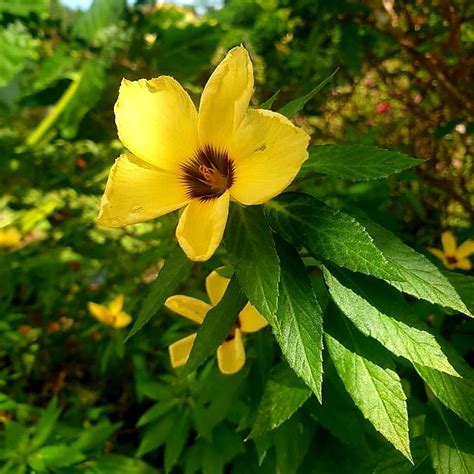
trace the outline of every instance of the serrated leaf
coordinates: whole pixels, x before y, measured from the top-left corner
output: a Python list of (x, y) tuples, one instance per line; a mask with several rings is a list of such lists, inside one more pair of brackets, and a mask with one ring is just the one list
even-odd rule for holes
[(301, 178), (314, 173), (328, 175), (347, 180), (356, 181), (385, 178), (391, 175), (421, 164), (423, 160), (415, 159), (399, 152), (366, 145), (338, 145), (328, 144), (310, 147), (308, 160), (304, 163), (297, 178)]
[(408, 417), (406, 399), (399, 376), (395, 371), (391, 360), (376, 342), (364, 337), (351, 326), (337, 310), (326, 316), (326, 321), (330, 321), (329, 327), (326, 333), (326, 343), (330, 356), (339, 375), (347, 391), (360, 411), (384, 437), (399, 451), (408, 459), (412, 461), (409, 442)]
[(58, 407), (57, 399), (58, 398), (54, 397), (49, 404), (47, 408), (43, 412), (38, 422), (35, 427), (35, 431), (31, 441), (31, 448), (35, 449), (41, 446), (46, 442), (52, 431), (55, 425), (61, 411)]
[(296, 375), (286, 363), (282, 362), (272, 369), (268, 380), (260, 403), (258, 409), (256, 419), (253, 425), (252, 430), (248, 438), (253, 438), (258, 437), (269, 431), (277, 428), (295, 413), (311, 395), (311, 391)]
[(324, 277), (332, 297), (339, 308), (354, 324), (362, 333), (377, 340), (395, 355), (403, 357), (412, 362), (433, 368), (457, 376), (457, 372), (451, 364), (434, 336), (428, 331), (428, 327), (409, 315), (413, 314), (410, 305), (404, 301), (399, 293), (382, 282), (360, 275), (356, 275), (335, 267), (323, 268)]
[(303, 244), (318, 258), (326, 259), (340, 266), (363, 273), (385, 279), (399, 279), (397, 272), (374, 243), (371, 237), (362, 225), (358, 223), (355, 219), (339, 210), (333, 209), (308, 194), (294, 193), (285, 193), (266, 204), (266, 214), (272, 227), (287, 240), (296, 245)]
[(275, 315), (275, 319), (272, 323), (274, 334), (284, 356), (293, 370), (300, 376), (316, 395), (320, 401), (323, 372), (322, 361), (323, 339), (322, 312), (303, 263), (295, 249), (281, 239), (277, 239), (277, 250), (281, 265), (281, 275), (279, 293), (278, 309)]
[(149, 321), (154, 314), (161, 308), (165, 301), (176, 289), (180, 282), (186, 278), (191, 267), (191, 263), (176, 243), (165, 261), (164, 267), (160, 270), (157, 278), (152, 285), (136, 321), (127, 337), (127, 340), (142, 329)]
[(338, 71), (337, 68), (330, 76), (325, 79), (312, 90), (307, 94), (303, 96), (291, 101), (284, 106), (277, 111), (287, 117), (291, 117), (303, 109), (307, 102), (311, 99), (331, 81)]
[(270, 229), (266, 221), (262, 208), (258, 205), (244, 208), (238, 205), (232, 205), (225, 233), (225, 243), (233, 264), (240, 286), (250, 302), (258, 311), (270, 321), (273, 319), (277, 306), (280, 271), (278, 258)]
[[(461, 371), (457, 365), (456, 368), (464, 378), (455, 377), (428, 367), (415, 364), (415, 368), (434, 394), (438, 400), (464, 420), (474, 427), (474, 379)], [(472, 373), (471, 369), (466, 370)]]
[(399, 238), (389, 231), (369, 220), (359, 219), (374, 240), (375, 244), (389, 261), (398, 271), (399, 275), (403, 277), (403, 281), (387, 279), (386, 281), (401, 291), (424, 300), (460, 311), (472, 316), (452, 285), (428, 259), (403, 243)]
[(234, 275), (230, 282), (223, 297), (218, 304), (211, 309), (207, 314), (197, 332), (197, 335), (187, 362), (181, 371), (184, 376), (195, 371), (224, 341), (229, 334), (234, 324), (237, 317), (247, 302), (247, 299), (242, 292), (236, 277)]
[(472, 474), (474, 470), (474, 429), (466, 424), (455, 415), (444, 409), (438, 405), (436, 411), (433, 407), (428, 407), (425, 423), (425, 434), (433, 466), (437, 474)]
[(75, 23), (71, 34), (75, 37), (91, 41), (100, 30), (116, 22), (122, 14), (125, 8), (126, 0), (94, 0), (89, 9), (81, 15)]

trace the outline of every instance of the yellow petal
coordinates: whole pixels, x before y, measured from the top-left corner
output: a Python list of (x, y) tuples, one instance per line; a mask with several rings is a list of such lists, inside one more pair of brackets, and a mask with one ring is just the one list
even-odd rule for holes
[(222, 276), (216, 271), (214, 269), (206, 278), (205, 284), (206, 286), (206, 290), (212, 305), (216, 305), (222, 298), (225, 292), (230, 281), (229, 279)]
[(472, 254), (474, 254), (474, 241), (470, 239), (469, 239), (465, 241), (457, 248), (456, 254), (457, 258), (462, 259), (466, 257), (468, 257)]
[(229, 51), (225, 58), (217, 67), (208, 81), (201, 96), (199, 115), (199, 139), (201, 145), (212, 145), (217, 148), (225, 148), (233, 132), (240, 124), (246, 112), (253, 90), (253, 70), (249, 55), (244, 47), (236, 47)]
[(119, 294), (110, 302), (109, 307), (110, 312), (117, 315), (120, 314), (121, 311), (123, 307), (124, 300), (124, 296), (123, 294)]
[(188, 359), (193, 346), (196, 334), (191, 335), (186, 337), (179, 340), (172, 344), (168, 347), (172, 367), (175, 368), (182, 366), (186, 363)]
[(190, 204), (186, 207), (181, 216), (176, 231), (176, 236), (181, 247), (191, 261), (206, 261), (212, 256), (219, 245), (222, 239), (228, 215), (229, 201), (229, 193), (227, 190), (223, 195), (216, 199), (203, 202), (197, 199), (192, 200)]
[(149, 220), (171, 212), (185, 205), (189, 200), (186, 194), (186, 190), (176, 175), (158, 169), (127, 153), (119, 157), (111, 169), (105, 191), (102, 198), (98, 221), (100, 225), (107, 227), (120, 227)]
[(457, 245), (455, 236), (449, 231), (442, 233), (441, 237), (444, 253), (447, 255), (453, 255), (455, 254)]
[(438, 258), (443, 261), (446, 259), (444, 252), (439, 249), (430, 247), (429, 249), (428, 247), (428, 251), (434, 255)]
[(455, 263), (455, 267), (459, 268), (459, 269), (468, 271), (471, 270), (472, 266), (471, 262), (469, 259), (465, 258), (458, 260), (456, 264)]
[(168, 298), (165, 303), (165, 306), (172, 311), (197, 323), (201, 324), (207, 313), (212, 307), (212, 306), (198, 299), (183, 295), (175, 295)]
[(138, 157), (157, 167), (171, 171), (179, 172), (179, 165), (193, 156), (198, 146), (197, 133), (197, 113), (192, 101), (187, 93), (176, 80), (167, 76), (161, 76), (154, 79), (148, 80), (130, 81), (123, 79), (115, 109), (116, 121), (119, 137), (125, 147)]
[(132, 319), (131, 316), (124, 312), (122, 312), (115, 316), (112, 326), (117, 329), (123, 328), (127, 326), (131, 323)]
[(102, 305), (92, 302), (88, 302), (88, 308), (91, 314), (100, 322), (104, 324), (111, 325), (113, 321), (113, 319), (110, 314), (108, 308)]
[(240, 330), (245, 333), (250, 333), (255, 332), (259, 330), (268, 325), (267, 320), (249, 303), (248, 303), (239, 314)]
[(300, 169), (302, 164), (308, 157), (307, 148), (309, 141), (309, 137), (302, 129), (295, 126), (285, 117), (275, 112), (264, 110), (249, 110), (241, 125), (234, 135), (229, 154), (234, 161), (235, 169), (235, 181), (231, 189), (231, 196), (241, 203), (246, 205), (261, 204), (281, 193), (293, 180)]
[(232, 374), (237, 372), (245, 365), (245, 351), (242, 339), (241, 331), (239, 329), (235, 329), (235, 333), (233, 338), (223, 343), (217, 350), (217, 358), (220, 371), (224, 374)]

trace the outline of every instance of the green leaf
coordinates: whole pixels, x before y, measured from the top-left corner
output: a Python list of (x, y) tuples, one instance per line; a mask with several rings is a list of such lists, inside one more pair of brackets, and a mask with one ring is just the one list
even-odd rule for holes
[(474, 314), (474, 276), (464, 275), (451, 271), (442, 271), (442, 273), (449, 281), (456, 291), (471, 314)]
[(356, 446), (359, 452), (368, 454), (370, 451), (366, 433), (367, 429), (366, 423), (361, 413), (354, 404), (337, 375), (333, 364), (326, 360), (322, 399), (322, 405), (318, 403), (311, 403), (307, 405), (313, 416), (317, 421), (321, 425), (335, 437), (341, 440), (348, 445)]
[(78, 438), (73, 445), (76, 449), (82, 452), (102, 450), (106, 442), (111, 436), (116, 431), (122, 426), (121, 422), (111, 424), (108, 420), (104, 422), (100, 423), (95, 426), (82, 430)]
[(238, 205), (233, 205), (231, 210), (225, 233), (225, 241), (226, 247), (230, 254), (233, 265), (242, 290), (252, 305), (264, 316), (271, 321), (277, 308), (280, 271), (278, 258), (270, 229), (266, 221), (262, 208), (258, 205), (244, 208)]
[(4, 424), (5, 441), (5, 445), (8, 450), (15, 452), (24, 452), (29, 443), (29, 432), (27, 428), (21, 424), (17, 422), (13, 421), (6, 421)]
[(281, 348), (283, 354), (291, 367), (313, 391), (320, 401), (323, 372), (322, 361), (322, 354), (323, 344), (322, 311), (312, 287), (311, 283), (304, 266), (296, 250), (281, 239), (277, 241), (277, 249), (281, 264), (281, 273), (278, 310), (272, 323), (275, 337)]
[(258, 408), (256, 419), (253, 425), (252, 430), (248, 438), (254, 438), (259, 436), (278, 427), (292, 416), (304, 403), (310, 397), (311, 391), (301, 381), (289, 367), (286, 363), (281, 362), (273, 368), (267, 381), (262, 399)]
[(50, 0), (0, 0), (0, 13), (8, 13), (15, 16), (28, 16), (33, 13), (39, 16), (46, 14), (48, 12)]
[(302, 462), (309, 450), (314, 433), (316, 427), (314, 423), (309, 423), (298, 413), (273, 432), (274, 443), (275, 447), (277, 469), (273, 472), (288, 474), (295, 474), (299, 472), (299, 468)]
[(271, 109), (273, 104), (278, 97), (280, 93), (280, 89), (279, 89), (268, 99), (265, 101), (260, 105), (260, 109)]
[(396, 271), (376, 246), (365, 228), (353, 218), (339, 210), (333, 209), (309, 195), (298, 193), (286, 193), (266, 204), (266, 213), (272, 227), (287, 240), (297, 245), (302, 243), (318, 258), (326, 259), (340, 266), (356, 271), (381, 278), (395, 280), (399, 278)]
[(412, 307), (404, 301), (399, 293), (382, 282), (360, 275), (356, 275), (333, 267), (323, 268), (324, 277), (332, 297), (340, 309), (354, 324), (362, 333), (377, 340), (395, 355), (404, 357), (410, 361), (454, 375), (459, 375), (453, 367), (434, 336), (428, 331), (428, 327), (412, 316)]
[(164, 266), (160, 271), (157, 278), (152, 285), (149, 293), (146, 298), (142, 308), (126, 340), (133, 336), (145, 326), (154, 315), (162, 306), (168, 297), (171, 296), (181, 282), (186, 278), (191, 267), (191, 263), (176, 243), (165, 262)]
[(307, 102), (311, 99), (331, 81), (338, 71), (337, 68), (330, 76), (325, 79), (319, 84), (311, 91), (307, 94), (292, 101), (291, 101), (284, 106), (277, 111), (287, 117), (291, 117), (303, 109)]
[(107, 455), (101, 456), (93, 466), (91, 473), (96, 474), (158, 474), (158, 471), (138, 458), (130, 458), (116, 454), (105, 454)]
[(56, 424), (58, 418), (61, 411), (58, 407), (57, 397), (54, 397), (49, 404), (46, 410), (44, 410), (38, 422), (35, 427), (35, 433), (31, 441), (31, 446), (33, 450), (43, 445), (47, 440)]
[(63, 137), (70, 139), (76, 136), (79, 125), (84, 116), (94, 107), (101, 97), (105, 85), (106, 77), (106, 70), (105, 63), (101, 60), (95, 58), (84, 63), (81, 69), (79, 83), (74, 94), (62, 113), (59, 122), (59, 129)]
[[(438, 400), (464, 420), (474, 427), (474, 378), (468, 374), (463, 373), (457, 365), (456, 368), (463, 376), (462, 378), (449, 375), (431, 368), (415, 364), (415, 368), (434, 394)], [(467, 370), (472, 373), (472, 369)]]
[(71, 33), (75, 37), (90, 41), (104, 28), (109, 26), (117, 21), (121, 16), (125, 9), (125, 0), (94, 0), (87, 12), (83, 13), (75, 23)]
[(309, 150), (309, 159), (304, 163), (298, 176), (300, 178), (315, 173), (328, 175), (347, 180), (356, 181), (385, 178), (390, 175), (394, 174), (418, 165), (424, 161), (422, 160), (414, 159), (402, 153), (367, 145), (338, 145), (328, 144), (324, 145), (313, 146)]
[(158, 471), (149, 465), (137, 458), (131, 458), (115, 454), (108, 454), (99, 458), (97, 462), (93, 467), (92, 474), (158, 474)]
[(165, 446), (164, 459), (165, 473), (171, 472), (173, 467), (177, 462), (185, 446), (188, 437), (188, 433), (190, 422), (189, 415), (189, 411), (186, 409), (181, 412), (178, 420), (175, 424), (172, 431), (167, 440)]
[(406, 245), (392, 233), (371, 221), (362, 217), (360, 220), (374, 240), (375, 244), (389, 261), (398, 271), (399, 275), (403, 277), (403, 281), (387, 279), (388, 283), (403, 292), (424, 300), (460, 311), (472, 316), (452, 285), (430, 261), (425, 257)]
[(32, 93), (44, 90), (54, 84), (58, 80), (67, 77), (76, 63), (76, 58), (72, 57), (68, 48), (64, 45), (60, 45), (55, 48), (51, 56), (44, 60), (38, 73), (32, 85)]
[(195, 371), (224, 341), (229, 334), (233, 326), (238, 315), (248, 301), (243, 294), (235, 276), (233, 276), (221, 301), (208, 312), (203, 322), (199, 328), (188, 361), (181, 371), (184, 376)]
[(425, 434), (432, 461), (433, 466), (437, 474), (472, 474), (474, 470), (474, 429), (466, 424), (455, 415), (444, 409), (440, 406), (437, 406), (437, 410), (428, 406), (425, 423)]
[(138, 427), (143, 426), (159, 418), (169, 411), (175, 406), (179, 404), (179, 399), (174, 399), (167, 401), (161, 401), (157, 403), (150, 408), (141, 416), (136, 425)]
[(173, 431), (175, 424), (178, 420), (178, 412), (172, 412), (154, 423), (149, 425), (145, 431), (141, 440), (136, 456), (140, 457), (148, 453), (157, 449), (165, 443), (168, 437)]
[(0, 87), (6, 85), (18, 72), (22, 70), (27, 60), (36, 56), (36, 42), (22, 23), (11, 23), (5, 28), (0, 28)]
[(72, 446), (62, 445), (57, 445), (53, 446), (45, 446), (36, 451), (28, 456), (28, 463), (33, 470), (44, 471), (50, 469), (66, 467), (76, 464), (84, 460), (85, 456), (78, 450)]
[(341, 379), (347, 391), (360, 411), (384, 437), (399, 451), (412, 462), (409, 443), (408, 418), (406, 399), (399, 376), (395, 371), (391, 360), (376, 342), (363, 336), (350, 326), (350, 325), (337, 310), (326, 315), (326, 321), (330, 322), (326, 338), (326, 343), (330, 356)]

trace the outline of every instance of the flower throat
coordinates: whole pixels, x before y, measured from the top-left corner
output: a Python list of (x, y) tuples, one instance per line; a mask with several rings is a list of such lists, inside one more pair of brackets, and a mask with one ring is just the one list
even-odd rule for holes
[(218, 150), (208, 145), (196, 150), (194, 157), (182, 166), (183, 176), (182, 178), (186, 186), (188, 197), (195, 198), (205, 201), (215, 199), (225, 193), (225, 191), (231, 187), (234, 181), (234, 163), (229, 157), (226, 150)]

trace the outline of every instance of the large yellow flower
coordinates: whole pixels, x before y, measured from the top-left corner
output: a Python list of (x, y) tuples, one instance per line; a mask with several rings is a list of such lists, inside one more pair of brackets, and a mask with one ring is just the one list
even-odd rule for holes
[(202, 261), (209, 259), (220, 244), (225, 227), (231, 199), (245, 205), (262, 204), (282, 192), (293, 180), (307, 156), (308, 135), (282, 115), (268, 110), (248, 109), (253, 89), (253, 67), (245, 47), (233, 48), (214, 71), (203, 91), (198, 112), (186, 91), (172, 77), (164, 76), (149, 80), (122, 81), (115, 110), (119, 138), (129, 151), (119, 157), (112, 167), (101, 204), (98, 223), (108, 227), (120, 227), (152, 219), (183, 207), (176, 233), (180, 245), (191, 260)]
[[(236, 322), (225, 342), (218, 347), (217, 354), (218, 365), (221, 372), (225, 374), (232, 374), (240, 370), (245, 365), (245, 352), (241, 333), (254, 333), (269, 324), (251, 304), (247, 304), (240, 313)], [(199, 324), (202, 323), (208, 311), (220, 301), (225, 292), (230, 280), (220, 275), (217, 271), (213, 271), (206, 279), (206, 288), (211, 304), (206, 303), (198, 299), (182, 295), (175, 295), (168, 298), (165, 304), (170, 310)], [(169, 346), (169, 351), (171, 363), (174, 368), (184, 365), (189, 357), (196, 335), (192, 334), (175, 342)]]
[(104, 306), (93, 302), (88, 302), (88, 308), (91, 313), (97, 320), (106, 325), (108, 325), (116, 329), (124, 328), (129, 325), (132, 319), (127, 313), (123, 312), (124, 294), (119, 294), (110, 302), (108, 306)]
[(457, 242), (455, 237), (451, 232), (447, 231), (442, 233), (441, 238), (443, 250), (432, 248), (427, 248), (431, 253), (440, 259), (446, 268), (450, 270), (457, 268), (464, 270), (471, 270), (472, 265), (469, 259), (470, 255), (474, 254), (474, 241), (470, 239), (466, 240), (459, 246), (457, 246)]
[(22, 238), (20, 231), (16, 227), (5, 229), (0, 229), (0, 248), (14, 248), (19, 246)]

